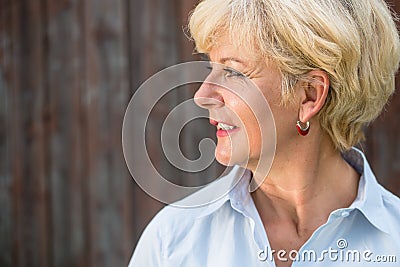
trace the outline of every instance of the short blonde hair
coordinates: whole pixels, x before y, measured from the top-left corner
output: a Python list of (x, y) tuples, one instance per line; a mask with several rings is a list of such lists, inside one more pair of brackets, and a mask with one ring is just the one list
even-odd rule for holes
[(318, 115), (321, 126), (329, 135), (338, 149), (347, 150), (364, 139), (363, 128), (379, 115), (394, 91), (394, 77), (398, 67), (400, 55), (399, 48), (399, 38), (392, 14), (386, 3), (382, 0), (203, 0), (190, 15), (189, 29), (199, 52), (208, 53), (222, 34), (228, 33), (234, 43), (243, 48), (250, 49), (267, 60), (272, 60), (279, 68), (282, 75), (282, 99), (285, 104), (292, 97), (294, 84), (312, 70), (324, 70), (330, 78), (330, 89), (326, 103)]

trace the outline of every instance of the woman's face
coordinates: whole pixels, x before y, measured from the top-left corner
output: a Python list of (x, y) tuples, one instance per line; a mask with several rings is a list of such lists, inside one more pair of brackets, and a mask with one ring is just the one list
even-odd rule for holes
[[(217, 145), (215, 153), (217, 161), (226, 166), (237, 165), (251, 169), (256, 168), (263, 148), (271, 150), (273, 146), (262, 142), (270, 143), (274, 142), (268, 134), (261, 135), (260, 124), (264, 124), (269, 129), (276, 127), (277, 147), (291, 136), (296, 134), (295, 125), (297, 118), (297, 109), (291, 104), (285, 107), (281, 106), (281, 76), (278, 69), (272, 64), (255, 59), (245, 50), (239, 50), (229, 42), (229, 38), (225, 37), (220, 39), (219, 45), (212, 48), (209, 54), (211, 62), (212, 70), (207, 79), (195, 94), (195, 100), (198, 105), (209, 110), (210, 123), (217, 127)], [(271, 120), (263, 118), (263, 114), (268, 110), (266, 102), (250, 89), (249, 82), (255, 84), (259, 89), (258, 94), (265, 97), (269, 104), (275, 123)]]

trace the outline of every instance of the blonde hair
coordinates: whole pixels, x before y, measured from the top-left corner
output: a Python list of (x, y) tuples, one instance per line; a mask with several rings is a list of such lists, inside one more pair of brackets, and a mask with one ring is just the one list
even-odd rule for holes
[(189, 29), (199, 52), (208, 53), (223, 33), (228, 33), (233, 42), (243, 48), (250, 49), (267, 60), (272, 60), (279, 67), (282, 77), (282, 97), (284, 104), (292, 98), (294, 84), (312, 70), (318, 69), (326, 71), (330, 79), (330, 89), (326, 103), (318, 115), (321, 126), (329, 135), (338, 149), (347, 150), (364, 139), (363, 128), (380, 114), (394, 90), (394, 76), (399, 64), (399, 36), (391, 13), (386, 3), (382, 0), (209, 0), (203, 0), (190, 15)]

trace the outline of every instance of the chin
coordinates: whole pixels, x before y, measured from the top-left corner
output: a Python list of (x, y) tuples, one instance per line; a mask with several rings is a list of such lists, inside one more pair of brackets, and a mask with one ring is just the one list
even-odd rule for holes
[(215, 156), (216, 160), (221, 164), (225, 166), (235, 166), (233, 165), (247, 166), (249, 159), (249, 150), (248, 146), (244, 146), (243, 143), (236, 143), (236, 145), (235, 145), (231, 143), (228, 144), (224, 142), (218, 142), (217, 147), (216, 145)]
[(232, 159), (232, 154), (230, 150), (229, 151), (223, 150), (222, 151), (217, 147), (216, 151), (215, 152), (215, 157), (217, 161), (221, 164), (225, 166), (233, 166), (236, 164)]
[(242, 155), (237, 155), (229, 153), (221, 153), (217, 150), (216, 149), (215, 157), (218, 162), (223, 165), (229, 167), (237, 165), (243, 166), (241, 167), (247, 166), (248, 162), (247, 163), (248, 159), (241, 154)]
[(228, 160), (229, 161), (225, 160), (222, 160), (217, 158), (216, 160), (222, 165), (227, 167), (231, 167), (235, 165), (238, 165), (236, 164), (235, 163)]
[(221, 156), (216, 153), (215, 157), (217, 161), (221, 164), (225, 166), (233, 166), (234, 164), (233, 165), (229, 157), (227, 157)]

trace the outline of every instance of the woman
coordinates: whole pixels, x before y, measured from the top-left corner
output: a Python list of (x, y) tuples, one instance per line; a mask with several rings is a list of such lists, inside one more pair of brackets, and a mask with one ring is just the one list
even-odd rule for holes
[[(203, 0), (191, 14), (189, 27), (198, 51), (210, 57), (212, 69), (210, 76), (214, 76), (222, 63), (226, 79), (250, 79), (261, 91), (268, 102), (274, 118), (276, 130), (276, 149), (269, 173), (259, 172), (260, 155), (265, 152), (262, 148), (263, 137), (252, 107), (248, 106), (238, 93), (211, 82), (204, 82), (194, 97), (198, 105), (209, 110), (211, 123), (218, 127), (216, 157), (220, 163), (231, 166), (238, 165), (246, 170), (240, 182), (224, 197), (209, 205), (194, 209), (165, 208), (154, 218), (143, 234), (131, 259), (130, 266), (312, 266), (317, 263), (326, 266), (398, 266), (400, 259), (400, 200), (378, 184), (363, 154), (353, 147), (363, 139), (362, 129), (379, 115), (394, 90), (394, 75), (397, 69), (400, 55), (398, 34), (389, 10), (383, 0)], [(259, 181), (257, 189), (250, 193), (247, 187), (252, 180)], [(229, 176), (239, 175), (236, 167)], [(245, 136), (249, 142), (241, 142)]]

